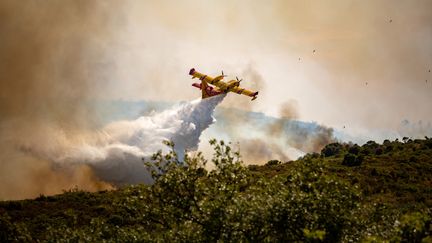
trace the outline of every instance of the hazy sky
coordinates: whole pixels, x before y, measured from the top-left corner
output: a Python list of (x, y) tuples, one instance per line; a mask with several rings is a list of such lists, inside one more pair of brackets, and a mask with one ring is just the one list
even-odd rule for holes
[(355, 1), (344, 0), (320, 1), (299, 1), (291, 0), (269, 1), (238, 0), (206, 1), (113, 1), (18, 1), (4, 0), (0, 5), (1, 56), (0, 61), (0, 112), (3, 117), (35, 113), (41, 109), (54, 119), (69, 120), (71, 115), (92, 119), (86, 102), (97, 99), (152, 100), (190, 100), (200, 96), (200, 92), (191, 86), (192, 81), (187, 74), (191, 67), (210, 75), (218, 75), (222, 69), (231, 77), (239, 76), (244, 79), (242, 86), (260, 91), (259, 98), (251, 103), (247, 97), (229, 96), (222, 105), (263, 112), (276, 116), (280, 115), (281, 105), (291, 102), (296, 103), (298, 119), (311, 120), (338, 128), (375, 130), (384, 129), (397, 129), (405, 118), (414, 123), (421, 120), (425, 125), (432, 121), (431, 103), (432, 97), (432, 1), (377, 0)]
[[(97, 116), (95, 101), (106, 100), (148, 100), (176, 102), (197, 99), (201, 93), (192, 84), (188, 71), (193, 67), (206, 74), (218, 75), (222, 69), (230, 77), (240, 76), (243, 86), (260, 92), (257, 100), (250, 102), (249, 98), (231, 94), (223, 101), (222, 106), (261, 112), (271, 116), (280, 116), (315, 122), (320, 124), (350, 133), (379, 139), (389, 137), (387, 131), (400, 131), (401, 125), (408, 136), (431, 136), (432, 130), (432, 0), (364, 0), (360, 1), (340, 0), (323, 1), (273, 0), (221, 0), (137, 1), (45, 0), (0, 0), (0, 198), (24, 198), (42, 193), (51, 194), (76, 185), (83, 189), (94, 190), (110, 187), (92, 176), (92, 171), (85, 166), (72, 172), (53, 170), (51, 162), (31, 155), (31, 149), (55, 152), (55, 137), (71, 141), (81, 141), (88, 131), (93, 132), (100, 126), (101, 117)], [(255, 147), (261, 139), (243, 142)]]
[(432, 67), (432, 0), (420, 1), (283, 1), (276, 1), (176, 1), (128, 1), (122, 12), (126, 18), (116, 27), (118, 32), (113, 46), (114, 68), (110, 97), (134, 99), (188, 100), (199, 96), (199, 92), (190, 87), (191, 81), (186, 74), (191, 66), (210, 75), (218, 75), (222, 69), (227, 75), (244, 77), (244, 87), (259, 88), (259, 99), (250, 104), (246, 97), (229, 96), (224, 105), (242, 107), (278, 116), (281, 104), (294, 99), (297, 103), (299, 116), (302, 120), (312, 120), (339, 128), (374, 129), (396, 129), (404, 119), (427, 122), (432, 120), (432, 75), (429, 71)]

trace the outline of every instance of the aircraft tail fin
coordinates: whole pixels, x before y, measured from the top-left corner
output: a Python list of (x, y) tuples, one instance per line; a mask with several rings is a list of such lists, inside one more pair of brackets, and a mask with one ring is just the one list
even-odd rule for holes
[(252, 94), (252, 100), (251, 98), (252, 101), (256, 99), (258, 94), (258, 91)]
[(193, 76), (192, 77), (192, 79), (197, 78), (194, 76), (195, 70), (195, 68), (192, 68), (191, 70), (190, 68), (189, 75)]
[(207, 89), (208, 85), (206, 81), (202, 80), (201, 84), (202, 98), (203, 99), (209, 97), (208, 92), (207, 94)]

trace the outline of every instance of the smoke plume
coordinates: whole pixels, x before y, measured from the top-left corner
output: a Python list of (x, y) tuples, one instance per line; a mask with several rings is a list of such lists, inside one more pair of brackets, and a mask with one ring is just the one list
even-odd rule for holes
[(91, 190), (107, 189), (111, 187), (95, 178), (88, 166), (80, 166), (72, 170), (53, 170), (51, 162), (22, 152), (21, 147), (26, 144), (35, 144), (45, 150), (50, 150), (56, 146), (51, 138), (60, 135), (78, 140), (86, 130), (99, 125), (98, 117), (94, 116), (92, 100), (100, 96), (110, 79), (107, 70), (111, 62), (108, 56), (115, 39), (112, 34), (115, 26), (122, 22), (120, 16), (122, 8), (115, 3), (88, 1), (21, 1), (5, 0), (0, 2), (0, 160), (0, 199), (12, 199), (36, 196), (41, 193), (50, 194), (76, 186), (82, 189)]
[(267, 116), (263, 113), (251, 112), (235, 109), (220, 109), (217, 114), (218, 120), (217, 128), (221, 134), (225, 134), (230, 140), (239, 142), (241, 153), (245, 162), (248, 164), (264, 163), (269, 160), (276, 159), (284, 161), (291, 160), (310, 152), (318, 152), (327, 144), (336, 141), (332, 128), (312, 122), (304, 122), (299, 120), (298, 103), (294, 100), (287, 100), (280, 108), (280, 117), (276, 118)]
[(296, 100), (289, 100), (280, 106), (280, 119), (275, 119), (275, 121), (268, 126), (267, 132), (270, 137), (277, 138), (279, 137), (285, 140), (286, 144), (307, 153), (318, 152), (327, 144), (334, 141), (335, 139), (333, 135), (333, 129), (323, 125), (309, 126), (295, 121), (299, 118), (297, 104)]
[(416, 121), (418, 122), (414, 122), (404, 119), (401, 123), (398, 129), (398, 133), (399, 133), (401, 137), (422, 138), (425, 136), (432, 136), (432, 123), (430, 122), (423, 122), (422, 120)]
[[(38, 150), (35, 144), (29, 145), (27, 152), (50, 161), (61, 168), (77, 165), (85, 165), (90, 167), (101, 180), (117, 185), (144, 183), (151, 183), (152, 179), (150, 173), (144, 165), (144, 161), (149, 161), (152, 154), (159, 150), (166, 151), (167, 147), (161, 143), (165, 140), (174, 141), (176, 153), (182, 158), (185, 150), (196, 150), (198, 145), (201, 133), (214, 122), (213, 113), (216, 106), (224, 99), (225, 95), (220, 95), (211, 98), (182, 103), (160, 113), (147, 116), (142, 116), (134, 120), (117, 121), (109, 124), (96, 134), (92, 134), (78, 143), (67, 141), (53, 150)], [(65, 138), (58, 137), (50, 139), (58, 139), (60, 145)]]

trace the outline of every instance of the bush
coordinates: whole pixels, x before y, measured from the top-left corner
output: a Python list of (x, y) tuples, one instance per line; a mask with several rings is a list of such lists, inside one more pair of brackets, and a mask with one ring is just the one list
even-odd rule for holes
[(355, 155), (359, 155), (357, 154), (359, 153), (361, 148), (356, 144), (355, 144), (349, 148), (348, 151), (350, 153)]
[(281, 163), (281, 161), (277, 160), (271, 160), (267, 162), (266, 165), (267, 166), (280, 165)]
[(11, 218), (5, 213), (0, 212), (0, 242), (31, 242), (32, 240), (31, 236), (26, 227), (22, 224), (16, 224), (11, 222), (10, 220)]
[(269, 178), (252, 178), (247, 168), (243, 166), (238, 152), (233, 151), (223, 141), (219, 142), (212, 140), (215, 151), (212, 161), (216, 167), (213, 171), (198, 174), (205, 162), (201, 157), (185, 158), (184, 165), (179, 163), (173, 150), (168, 156), (160, 154), (154, 155), (154, 164), (161, 165), (166, 174), (158, 175), (150, 192), (151, 203), (143, 212), (143, 220), (151, 218), (157, 219), (155, 234), (163, 235), (164, 240), (197, 241), (213, 242), (218, 241), (314, 241), (318, 240), (331, 241), (339, 241), (345, 234), (351, 222), (352, 211), (357, 207), (359, 198), (358, 192), (346, 183), (335, 178), (327, 176), (322, 163), (318, 159), (313, 159), (297, 164), (288, 176), (277, 176)]
[(332, 143), (327, 145), (321, 150), (321, 154), (325, 157), (328, 157), (338, 155), (342, 150), (343, 146), (341, 144), (337, 143)]
[(114, 225), (122, 225), (124, 220), (123, 221), (123, 217), (119, 215), (114, 215), (116, 214), (112, 215), (111, 215), (108, 220), (107, 222)]
[(375, 149), (375, 155), (379, 155), (383, 154), (383, 149), (380, 147), (379, 147)]
[(393, 240), (400, 242), (430, 242), (432, 235), (432, 220), (431, 216), (423, 213), (417, 212), (413, 212), (415, 213), (410, 213), (406, 214), (401, 217), (400, 221), (396, 221), (396, 235)]
[(365, 155), (374, 154), (376, 153), (376, 150), (381, 146), (374, 141), (368, 141), (367, 143), (362, 146), (362, 150), (361, 153)]
[(347, 153), (344, 157), (342, 164), (342, 165), (351, 166), (360, 166), (363, 161), (364, 158), (363, 155), (360, 155), (356, 156), (355, 154)]

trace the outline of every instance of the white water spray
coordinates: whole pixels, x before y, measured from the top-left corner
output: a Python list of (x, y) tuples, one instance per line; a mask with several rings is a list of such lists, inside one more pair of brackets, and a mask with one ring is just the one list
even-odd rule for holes
[(48, 157), (60, 166), (67, 166), (71, 164), (83, 163), (88, 165), (94, 170), (95, 174), (103, 180), (117, 185), (141, 183), (151, 183), (152, 179), (143, 162), (148, 161), (150, 156), (159, 150), (165, 151), (168, 149), (162, 142), (169, 139), (175, 143), (175, 149), (179, 156), (183, 155), (185, 150), (193, 150), (197, 149), (201, 133), (215, 121), (213, 114), (215, 107), (224, 99), (225, 95), (220, 95), (211, 98), (182, 103), (160, 113), (148, 116), (143, 116), (131, 121), (120, 121), (108, 124), (97, 137), (103, 137), (91, 142), (87, 141), (79, 144), (70, 146), (64, 151), (55, 157), (48, 155)]

